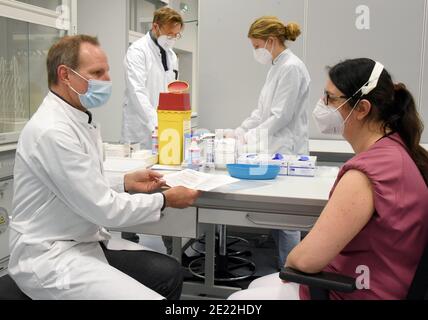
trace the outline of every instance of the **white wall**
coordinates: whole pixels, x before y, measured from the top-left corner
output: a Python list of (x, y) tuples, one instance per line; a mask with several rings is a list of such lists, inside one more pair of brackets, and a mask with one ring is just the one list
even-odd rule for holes
[(113, 91), (112, 96), (108, 104), (94, 111), (95, 120), (101, 124), (102, 135), (105, 142), (119, 142), (121, 133), (123, 101), (125, 87), (123, 61), (128, 45), (128, 1), (106, 0), (101, 1), (97, 0), (78, 0), (78, 33), (85, 33), (98, 36), (102, 46), (108, 55), (110, 67), (110, 73), (113, 83)]
[(170, 7), (180, 12), (180, 3), (187, 4), (189, 9), (186, 13), (181, 13), (185, 22), (185, 26), (183, 32), (183, 37), (177, 43), (175, 50), (178, 56), (180, 65), (180, 79), (188, 81), (191, 85), (192, 103), (192, 112), (198, 112), (198, 49), (198, 16), (199, 18), (198, 6), (199, 0), (171, 0), (169, 4)]
[[(349, 58), (368, 57), (382, 62), (391, 74), (394, 80), (405, 83), (418, 101), (421, 95), (419, 84), (421, 72), (422, 42), (425, 0), (414, 0), (405, 2), (401, 0), (367, 0), (363, 2), (370, 10), (370, 30), (357, 30), (356, 25), (356, 8), (363, 3), (359, 0), (328, 0), (316, 1), (310, 0), (308, 8), (307, 37), (306, 36), (307, 50), (306, 62), (312, 78), (310, 105), (313, 106), (322, 94), (327, 74), (325, 67), (334, 65), (340, 61)], [(311, 127), (311, 137), (327, 139), (331, 137), (320, 134), (312, 122)], [(332, 12), (336, 12), (332, 19), (326, 19)]]
[[(312, 79), (310, 101), (311, 111), (322, 94), (327, 74), (325, 68), (347, 58), (368, 57), (382, 61), (395, 79), (408, 85), (418, 102), (426, 123), (428, 123), (428, 46), (423, 46), (424, 40), (428, 42), (428, 32), (424, 23), (428, 19), (427, 0), (367, 0), (363, 3), (359, 0), (232, 0), (200, 0), (200, 19), (199, 112), (201, 125), (210, 129), (228, 127), (235, 128), (255, 108), (261, 88), (266, 77), (267, 69), (253, 61), (252, 52), (247, 37), (248, 28), (255, 18), (264, 15), (276, 15), (285, 22), (296, 21), (301, 25), (304, 33), (290, 48), (307, 63)], [(355, 9), (362, 4), (368, 6), (370, 17), (370, 30), (358, 30), (356, 26), (358, 15)], [(309, 130), (311, 138), (332, 139), (320, 134), (312, 122)], [(428, 130), (425, 130), (423, 142), (428, 143)]]

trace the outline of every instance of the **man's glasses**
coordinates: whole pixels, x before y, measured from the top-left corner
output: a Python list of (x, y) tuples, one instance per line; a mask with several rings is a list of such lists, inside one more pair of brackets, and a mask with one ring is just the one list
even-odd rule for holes
[(182, 37), (181, 33), (179, 33), (175, 36), (169, 35), (167, 35), (167, 39), (170, 40), (180, 40)]

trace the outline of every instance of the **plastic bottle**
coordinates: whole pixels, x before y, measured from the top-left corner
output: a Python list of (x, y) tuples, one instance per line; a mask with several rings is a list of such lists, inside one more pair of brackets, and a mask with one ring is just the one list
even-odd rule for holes
[(155, 127), (155, 128), (152, 133), (152, 154), (154, 155), (158, 155), (159, 148), (158, 135), (158, 127)]
[(182, 162), (186, 165), (190, 164), (191, 159), (190, 156), (190, 148), (192, 140), (192, 134), (190, 133), (186, 133), (184, 136), (184, 147), (183, 145), (184, 153), (184, 162)]
[(192, 137), (192, 141), (191, 145), (189, 149), (190, 157), (190, 164), (193, 169), (198, 170), (201, 163), (200, 150), (197, 139), (195, 136), (193, 139)]
[(208, 136), (205, 140), (205, 152), (204, 156), (205, 156), (204, 162), (205, 170), (211, 171), (211, 170), (215, 169), (215, 154), (214, 156), (215, 150), (214, 146), (215, 144), (215, 137), (213, 134), (212, 136)]

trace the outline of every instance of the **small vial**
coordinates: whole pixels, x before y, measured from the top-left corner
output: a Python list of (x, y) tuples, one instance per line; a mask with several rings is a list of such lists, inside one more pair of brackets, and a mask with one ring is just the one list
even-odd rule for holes
[(158, 155), (159, 150), (158, 137), (158, 127), (155, 127), (155, 128), (152, 133), (152, 155)]
[(192, 141), (191, 145), (189, 149), (190, 157), (190, 164), (193, 169), (198, 170), (201, 162), (200, 151), (199, 144), (198, 146), (197, 138), (193, 138)]
[(208, 137), (205, 141), (205, 154), (204, 169), (207, 171), (213, 171), (215, 168), (215, 155), (214, 157), (215, 150), (214, 146), (215, 144), (214, 137)]

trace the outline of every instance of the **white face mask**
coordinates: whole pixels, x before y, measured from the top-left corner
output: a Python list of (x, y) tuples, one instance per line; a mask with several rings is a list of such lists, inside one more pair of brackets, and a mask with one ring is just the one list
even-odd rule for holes
[(324, 134), (339, 135), (343, 135), (346, 121), (348, 120), (357, 105), (358, 105), (359, 100), (356, 104), (346, 119), (344, 120), (339, 111), (350, 99), (346, 101), (336, 109), (334, 109), (326, 105), (322, 99), (320, 99), (315, 108), (313, 112), (314, 119), (317, 124), (320, 131)]
[(157, 39), (158, 43), (162, 48), (166, 50), (174, 48), (174, 47), (176, 43), (176, 39), (169, 39), (168, 36), (164, 35), (162, 35)]
[(342, 107), (352, 99), (357, 93), (361, 91), (364, 96), (368, 94), (377, 87), (378, 81), (385, 67), (377, 61), (376, 63), (369, 80), (350, 98), (343, 103), (338, 108), (334, 109), (326, 105), (322, 99), (320, 99), (315, 108), (313, 114), (314, 119), (318, 126), (320, 131), (325, 134), (338, 135), (343, 135), (346, 123), (358, 104), (360, 100), (355, 104), (352, 110), (345, 120), (344, 120), (339, 111)]
[(254, 49), (253, 53), (256, 61), (264, 65), (265, 65), (272, 62), (273, 61), (273, 57), (272, 53), (274, 48), (274, 46), (272, 46), (272, 50), (270, 53), (266, 48), (267, 44), (267, 40), (264, 48), (262, 48)]

